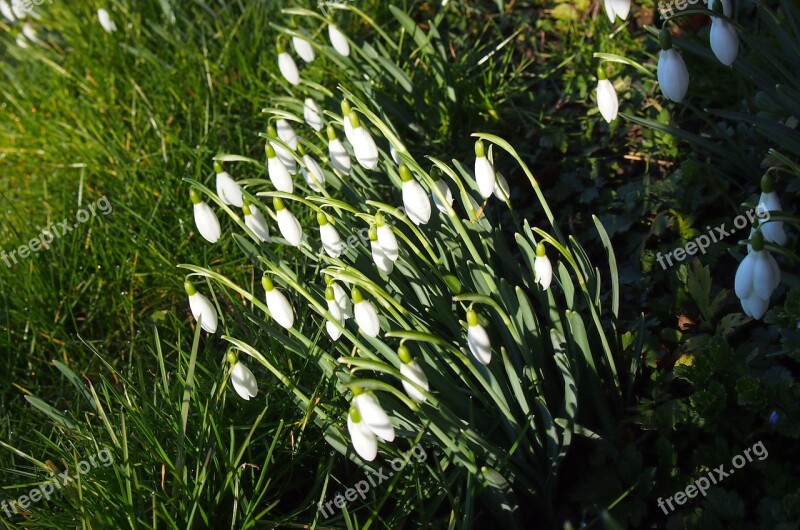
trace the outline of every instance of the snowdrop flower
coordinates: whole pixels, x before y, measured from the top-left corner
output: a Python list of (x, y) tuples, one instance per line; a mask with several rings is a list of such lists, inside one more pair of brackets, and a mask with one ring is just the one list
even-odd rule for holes
[(109, 13), (106, 9), (100, 8), (97, 12), (97, 16), (101, 26), (107, 33), (111, 33), (117, 30), (116, 26)]
[[(765, 241), (781, 245), (785, 245), (787, 238), (782, 221), (769, 221), (769, 212), (782, 211), (781, 203), (777, 194), (774, 190), (774, 183), (769, 175), (765, 175), (761, 181), (761, 187), (762, 191), (757, 209), (765, 212), (763, 215), (766, 219), (762, 221), (761, 230)], [(756, 214), (760, 216), (763, 214)]]
[[(713, 52), (720, 62), (727, 66), (731, 66), (738, 54), (739, 40), (735, 27), (733, 25), (717, 16), (712, 16), (712, 22), (710, 32), (710, 44)], [(723, 12), (726, 16), (730, 16), (731, 8), (729, 0), (723, 0), (718, 4), (713, 0), (709, 0), (709, 8), (718, 13)]]
[(230, 376), (230, 381), (236, 392), (242, 399), (247, 400), (256, 396), (258, 391), (257, 382), (252, 371), (236, 358), (236, 354), (229, 350), (227, 357), (228, 362), (232, 365)]
[(324, 188), (325, 182), (325, 176), (323, 170), (314, 158), (307, 154), (302, 146), (299, 146), (299, 154), (301, 155), (303, 163), (305, 167), (300, 166), (301, 172), (307, 184), (313, 191), (320, 192)]
[(388, 259), (392, 261), (397, 261), (399, 254), (399, 246), (395, 235), (391, 228), (391, 226), (386, 223), (382, 213), (379, 212), (375, 217), (377, 242)]
[(411, 383), (403, 378), (402, 383), (406, 394), (417, 403), (421, 403), (426, 401), (425, 395), (412, 384), (412, 382), (423, 388), (427, 392), (429, 389), (429, 384), (424, 372), (419, 364), (412, 358), (409, 350), (406, 346), (401, 344), (398, 350), (398, 355), (401, 361), (400, 371), (403, 376), (411, 381)]
[(347, 139), (352, 146), (354, 144), (353, 133), (353, 128), (350, 122), (349, 117), (352, 110), (350, 105), (348, 101), (344, 99), (341, 104), (342, 113), (342, 117), (344, 128), (345, 135)]
[(617, 118), (619, 105), (617, 93), (611, 81), (608, 79), (604, 70), (601, 66), (598, 70), (597, 103), (598, 107), (601, 114), (606, 121), (610, 123)]
[[(388, 275), (393, 271), (394, 261), (388, 258), (384, 251), (379, 244), (377, 234), (375, 228), (370, 228), (368, 233), (370, 242), (372, 256), (373, 260), (380, 271)], [(358, 312), (356, 312), (356, 316), (358, 317)]]
[(212, 334), (216, 332), (218, 323), (216, 310), (210, 301), (203, 295), (198, 293), (191, 282), (187, 281), (184, 284), (185, 291), (188, 296), (190, 310), (195, 320), (200, 322), (201, 329)]
[(496, 183), (496, 178), (494, 169), (485, 155), (485, 151), (483, 141), (479, 140), (475, 144), (475, 152), (476, 156), (475, 165), (475, 176), (480, 194), (485, 199), (492, 195), (494, 191)]
[(429, 222), (431, 215), (431, 202), (426, 192), (418, 182), (414, 180), (410, 171), (404, 163), (399, 166), (399, 173), (402, 183), (402, 195), (405, 212), (414, 224), (419, 225), (423, 225)]
[(199, 232), (205, 239), (211, 243), (217, 242), (221, 235), (221, 228), (217, 217), (213, 210), (206, 203), (202, 201), (199, 194), (193, 189), (190, 192), (190, 198), (193, 204), (193, 211), (196, 226)]
[(355, 406), (352, 406), (348, 415), (347, 420), (348, 430), (355, 450), (360, 457), (366, 461), (370, 461), (374, 460), (377, 454), (377, 437), (362, 420), (361, 415)]
[(289, 193), (293, 193), (293, 183), (291, 175), (281, 160), (277, 157), (276, 152), (271, 144), (267, 143), (265, 148), (267, 157), (267, 163), (268, 175), (272, 183), (278, 191)]
[(631, 0), (604, 0), (604, 7), (607, 15), (611, 23), (614, 23), (617, 16), (623, 21), (627, 19), (631, 6)]
[(343, 319), (345, 320), (353, 317), (353, 306), (345, 290), (338, 284), (331, 282), (329, 286), (333, 289), (335, 301), (341, 309)]
[(329, 221), (327, 215), (323, 212), (319, 212), (317, 215), (318, 222), (320, 226), (320, 237), (325, 251), (331, 258), (338, 258), (341, 254), (343, 250), (343, 244), (339, 235), (336, 229)]
[(739, 265), (735, 277), (735, 292), (740, 301), (745, 314), (757, 320), (762, 318), (768, 307), (771, 295), (780, 282), (780, 270), (777, 263), (768, 250), (764, 249), (764, 237), (759, 229), (752, 238), (752, 249)]
[(536, 254), (534, 262), (534, 270), (535, 276), (534, 280), (540, 284), (544, 290), (548, 289), (551, 283), (553, 275), (552, 265), (549, 259), (546, 255), (544, 244), (540, 241), (536, 247)]
[(274, 284), (268, 276), (264, 275), (262, 279), (262, 286), (264, 287), (267, 306), (271, 316), (278, 324), (284, 328), (289, 329), (294, 325), (294, 315), (292, 307), (290, 303), (283, 293), (274, 288)]
[[(298, 140), (295, 131), (289, 122), (283, 118), (276, 121), (276, 129), (277, 137), (283, 142), (288, 145), (290, 149), (295, 150), (298, 148)], [(295, 159), (289, 155), (292, 160)]]
[(359, 289), (354, 287), (352, 291), (353, 312), (355, 317), (356, 322), (360, 330), (366, 335), (370, 337), (377, 337), (380, 330), (378, 315), (373, 305), (368, 301), (364, 299)]
[(661, 50), (659, 57), (657, 69), (657, 76), (662, 93), (666, 98), (675, 102), (681, 102), (687, 93), (689, 82), (689, 75), (684, 61), (680, 54), (672, 47), (672, 40), (667, 28), (662, 28), (660, 36)]
[(298, 85), (300, 81), (299, 71), (294, 60), (289, 53), (285, 51), (285, 47), (282, 40), (278, 40), (277, 46), (278, 56), (278, 67), (283, 77), (292, 85)]
[(306, 98), (304, 101), (304, 119), (309, 126), (316, 131), (321, 131), (324, 125), (320, 110), (315, 101), (311, 98)]
[(15, 24), (16, 20), (11, 6), (7, 0), (0, 0), (0, 14), (10, 22)]
[[(281, 161), (288, 172), (293, 175), (297, 172), (297, 166), (296, 161), (291, 151), (276, 141), (270, 140), (269, 143), (273, 148), (279, 160)], [(288, 146), (292, 151), (298, 148), (298, 141), (290, 124), (284, 120), (284, 124), (282, 128), (286, 140), (284, 140), (273, 125), (268, 125), (266, 134), (272, 137), (277, 137)]]
[(313, 61), (315, 57), (315, 53), (313, 47), (310, 42), (303, 38), (296, 36), (292, 36), (292, 42), (293, 46), (297, 54), (304, 62), (309, 63)]
[(19, 47), (24, 49), (29, 47), (24, 35), (25, 34), (19, 33), (16, 38), (15, 42)]
[(11, 0), (11, 4), (10, 8), (17, 20), (22, 20), (26, 18), (28, 14), (28, 10), (24, 9), (24, 0)]
[(473, 356), (482, 364), (488, 365), (491, 360), (492, 353), (490, 340), (488, 334), (483, 326), (479, 324), (476, 312), (470, 308), (467, 312), (467, 321), (468, 327), (467, 340), (469, 348)]
[(242, 191), (239, 185), (227, 172), (223, 171), (222, 166), (215, 160), (214, 167), (216, 174), (216, 188), (217, 194), (223, 203), (227, 205), (233, 205), (239, 207), (243, 207), (243, 202)]
[[(329, 286), (326, 288), (325, 295), (328, 311), (338, 325), (343, 325), (344, 319), (341, 308), (335, 299), (335, 295), (333, 287)], [(328, 320), (326, 323), (326, 330), (333, 341), (336, 341), (342, 335), (342, 330), (332, 321)]]
[[(452, 193), (446, 182), (442, 179), (438, 179), (434, 184), (445, 198), (448, 204), (452, 206), (454, 198)], [(434, 192), (432, 196), (434, 203), (441, 213), (445, 214), (447, 213), (447, 209)]]
[(270, 241), (269, 231), (269, 227), (266, 219), (260, 210), (254, 205), (245, 202), (242, 207), (243, 211), (245, 224), (262, 242), (266, 242)]
[(26, 22), (22, 28), (22, 32), (25, 36), (29, 40), (33, 43), (39, 43), (40, 41), (38, 38), (36, 31), (31, 24)]
[(335, 50), (342, 56), (349, 56), (350, 52), (350, 47), (347, 39), (343, 32), (334, 24), (328, 24), (328, 32), (330, 40)]
[(388, 416), (372, 392), (365, 392), (361, 389), (353, 386), (352, 390), (355, 396), (353, 399), (353, 404), (361, 415), (362, 420), (373, 434), (387, 442), (393, 441), (395, 437), (395, 431)]
[(280, 233), (289, 244), (293, 246), (300, 246), (303, 236), (302, 227), (297, 219), (284, 205), (282, 199), (275, 197), (273, 203), (276, 214), (277, 222)]
[(351, 170), (351, 161), (349, 155), (341, 141), (337, 137), (332, 125), (329, 124), (327, 128), (328, 144), (328, 150), (331, 163), (336, 171), (343, 175), (349, 175)]
[(510, 199), (510, 188), (508, 183), (505, 177), (500, 172), (496, 172), (496, 182), (493, 194), (496, 198), (505, 202)]
[(379, 154), (375, 142), (369, 132), (361, 125), (356, 112), (351, 110), (348, 118), (352, 128), (350, 140), (358, 163), (367, 170), (371, 170), (377, 167)]

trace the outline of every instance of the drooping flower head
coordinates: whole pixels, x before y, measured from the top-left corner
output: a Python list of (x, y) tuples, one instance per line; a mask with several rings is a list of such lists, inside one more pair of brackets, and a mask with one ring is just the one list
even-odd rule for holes
[(109, 13), (106, 9), (100, 8), (97, 12), (98, 19), (103, 29), (108, 33), (112, 33), (117, 29), (115, 24)]
[(349, 56), (350, 52), (350, 47), (346, 36), (335, 24), (328, 24), (328, 31), (331, 43), (336, 51), (343, 56)]
[(270, 277), (265, 274), (262, 278), (262, 286), (264, 287), (267, 307), (273, 319), (284, 328), (289, 329), (293, 326), (294, 320), (294, 315), (292, 307), (290, 303), (283, 293), (276, 289)]
[(234, 352), (229, 350), (226, 356), (227, 360), (231, 365), (230, 380), (233, 387), (237, 394), (244, 400), (249, 400), (257, 395), (258, 389), (256, 378), (250, 369), (239, 360)]
[(289, 193), (293, 193), (293, 181), (289, 171), (277, 155), (275, 149), (271, 143), (267, 143), (265, 148), (267, 159), (267, 167), (269, 179), (278, 191)]
[(735, 278), (735, 293), (740, 300), (744, 312), (749, 316), (757, 320), (761, 318), (768, 308), (771, 295), (780, 282), (780, 270), (777, 263), (768, 250), (764, 249), (764, 238), (759, 228), (751, 238), (752, 249), (742, 261), (737, 270)]
[(671, 36), (666, 26), (661, 30), (660, 37), (660, 44), (662, 49), (659, 56), (657, 71), (657, 76), (662, 93), (666, 98), (676, 102), (681, 102), (685, 96), (688, 90), (689, 80), (689, 74), (682, 56), (673, 48)]
[(485, 199), (489, 197), (493, 194), (496, 184), (496, 178), (494, 169), (492, 165), (489, 161), (486, 156), (484, 144), (482, 140), (478, 140), (475, 144), (475, 153), (476, 157), (475, 164), (475, 177), (480, 194)]
[(410, 381), (403, 379), (402, 384), (407, 395), (412, 399), (418, 403), (422, 403), (426, 401), (426, 396), (414, 385), (417, 385), (427, 392), (429, 389), (429, 383), (421, 366), (412, 358), (409, 348), (402, 344), (398, 347), (398, 353), (401, 363), (400, 370), (401, 374)]
[(539, 242), (536, 247), (536, 255), (534, 261), (535, 282), (539, 283), (545, 291), (548, 289), (552, 281), (553, 273), (552, 265), (546, 254), (544, 243)]
[(195, 222), (198, 231), (205, 239), (211, 243), (216, 243), (219, 239), (221, 235), (221, 230), (218, 218), (209, 205), (202, 201), (200, 196), (196, 190), (190, 189), (190, 199), (193, 204), (193, 210)]
[(477, 314), (471, 307), (467, 312), (467, 340), (469, 348), (476, 360), (485, 365), (489, 364), (492, 356), (491, 347), (491, 343), (488, 334), (483, 326), (479, 322)]
[(190, 310), (195, 320), (200, 322), (201, 329), (212, 334), (216, 332), (218, 324), (217, 315), (216, 311), (212, 303), (203, 295), (197, 292), (192, 283), (187, 280), (184, 284), (185, 291), (188, 296)]
[(279, 70), (286, 81), (293, 85), (298, 85), (300, 81), (299, 71), (294, 60), (290, 54), (286, 52), (284, 43), (282, 39), (278, 39), (276, 49), (277, 47), (278, 56), (277, 58)]
[[(277, 137), (292, 150), (297, 149), (298, 143), (296, 136), (290, 124), (284, 120), (284, 124), (281, 128), (283, 132), (279, 133), (273, 125), (269, 124), (267, 128), (267, 135), (273, 138)], [(276, 154), (287, 170), (292, 175), (297, 172), (297, 166), (296, 161), (290, 150), (285, 147), (276, 141), (270, 139), (269, 143), (273, 148)]]
[(349, 175), (351, 170), (351, 162), (349, 154), (342, 143), (338, 138), (332, 125), (328, 124), (327, 128), (328, 146), (328, 151), (331, 163), (336, 171), (343, 175)]
[(359, 328), (366, 336), (373, 337), (377, 337), (380, 330), (380, 325), (378, 315), (372, 303), (365, 299), (358, 288), (354, 287), (352, 290), (353, 311), (356, 322)]
[[(735, 60), (738, 54), (739, 42), (738, 34), (735, 27), (732, 24), (718, 16), (711, 16), (712, 22), (710, 32), (710, 45), (714, 54), (721, 63), (727, 66), (731, 66)], [(721, 0), (719, 3), (714, 0), (709, 0), (709, 8), (716, 13), (721, 13), (728, 17), (730, 16), (731, 8), (729, 0)]]
[(400, 164), (399, 169), (399, 173), (402, 183), (402, 191), (403, 203), (406, 213), (414, 224), (419, 225), (423, 225), (429, 222), (431, 215), (431, 203), (428, 195), (422, 187), (413, 177), (408, 167), (404, 164)]
[(609, 123), (616, 119), (618, 112), (618, 97), (615, 89), (612, 83), (607, 78), (604, 68), (601, 66), (598, 71), (597, 104), (600, 112), (604, 119)]
[(379, 270), (385, 274), (391, 274), (394, 267), (394, 261), (388, 258), (378, 241), (377, 231), (374, 227), (370, 227), (368, 233), (373, 260)]
[(269, 227), (266, 219), (258, 207), (252, 204), (245, 202), (242, 207), (245, 225), (263, 242), (270, 242)]
[(228, 173), (224, 171), (220, 163), (214, 160), (214, 168), (216, 175), (216, 188), (217, 194), (223, 203), (229, 205), (233, 205), (239, 207), (243, 207), (243, 199), (241, 187)]
[(320, 227), (320, 236), (323, 247), (326, 253), (333, 258), (338, 258), (341, 254), (343, 250), (343, 243), (336, 229), (330, 222), (326, 214), (320, 211), (317, 215), (317, 219)]
[(377, 167), (379, 156), (378, 150), (374, 140), (369, 132), (362, 126), (358, 117), (355, 111), (351, 110), (348, 117), (352, 131), (349, 138), (353, 148), (358, 163), (367, 170), (371, 170)]
[(273, 204), (276, 214), (278, 227), (281, 234), (291, 246), (300, 246), (303, 236), (302, 227), (297, 219), (285, 206), (281, 198), (274, 197)]
[(619, 17), (623, 21), (627, 19), (631, 6), (631, 0), (604, 0), (604, 5), (605, 11), (611, 23), (615, 22), (616, 17)]

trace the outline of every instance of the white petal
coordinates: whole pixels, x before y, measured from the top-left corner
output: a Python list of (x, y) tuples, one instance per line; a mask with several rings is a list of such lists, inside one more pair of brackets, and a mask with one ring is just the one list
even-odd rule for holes
[(368, 170), (372, 170), (377, 166), (379, 154), (377, 147), (370, 133), (362, 126), (360, 126), (352, 131), (351, 141), (357, 161), (363, 167)]
[(286, 52), (278, 53), (278, 63), (279, 69), (284, 78), (292, 85), (298, 85), (300, 80), (299, 72), (293, 58)]
[(320, 226), (320, 235), (324, 250), (327, 254), (333, 258), (337, 258), (341, 255), (343, 248), (343, 244), (339, 235), (334, 226), (329, 222)]
[(351, 170), (351, 163), (349, 155), (341, 141), (338, 139), (330, 140), (328, 146), (331, 162), (335, 170), (345, 175), (349, 175)]
[(315, 53), (312, 45), (308, 41), (303, 38), (294, 36), (292, 39), (293, 46), (297, 54), (304, 62), (309, 63), (313, 61), (315, 57)]
[(253, 205), (249, 205), (250, 213), (252, 214), (244, 216), (244, 221), (246, 225), (262, 242), (266, 242), (270, 241), (269, 231), (269, 227), (265, 217), (257, 207)]
[(290, 151), (276, 142), (270, 141), (270, 145), (274, 148), (277, 157), (283, 164), (288, 173), (294, 175), (297, 171), (297, 164), (295, 159), (292, 155)]
[(380, 330), (378, 315), (373, 305), (368, 300), (362, 300), (362, 301), (354, 305), (353, 309), (357, 325), (364, 334), (370, 337), (377, 337)]
[(292, 328), (294, 321), (294, 314), (290, 303), (283, 293), (274, 288), (270, 291), (266, 292), (266, 300), (267, 306), (272, 317), (278, 324), (287, 329)]
[(338, 328), (335, 324), (330, 321), (326, 321), (326, 330), (329, 335), (333, 341), (337, 340), (341, 337), (342, 333), (341, 329)]
[[(435, 184), (450, 206), (452, 206), (453, 202), (453, 195), (449, 187), (446, 182), (442, 179), (438, 179)], [(434, 203), (441, 213), (447, 213), (447, 209), (440, 201), (435, 193), (433, 193), (432, 196)]]
[(510, 199), (510, 188), (508, 183), (505, 177), (500, 172), (496, 172), (496, 182), (493, 194), (496, 198), (504, 202)]
[(475, 176), (479, 191), (483, 198), (488, 198), (494, 191), (496, 180), (494, 169), (491, 164), (485, 156), (480, 157), (476, 157), (475, 164)]
[(323, 170), (316, 161), (309, 155), (303, 155), (303, 162), (306, 167), (304, 168), (301, 167), (301, 172), (308, 186), (313, 190), (319, 192), (324, 188), (325, 182), (325, 176)]
[(776, 285), (773, 269), (770, 262), (767, 258), (766, 251), (755, 251), (756, 256), (753, 268), (753, 284), (755, 295), (762, 299), (769, 300), (770, 297)]
[(317, 131), (321, 131), (324, 125), (321, 115), (321, 112), (315, 101), (311, 98), (306, 98), (304, 102), (304, 118), (307, 124), (313, 129)]
[(201, 324), (201, 328), (207, 332), (212, 334), (216, 332), (218, 323), (216, 310), (208, 298), (196, 291), (194, 295), (189, 296), (190, 309), (193, 316), (197, 321), (200, 316)]
[(547, 256), (539, 257), (541, 256), (535, 256), (534, 265), (535, 281), (539, 283), (544, 290), (548, 289), (551, 283), (553, 274), (552, 264)]
[(116, 31), (116, 26), (109, 13), (107, 10), (101, 8), (97, 12), (98, 19), (101, 25), (106, 32), (110, 33)]
[[(341, 309), (335, 300), (327, 300), (327, 307), (328, 311), (336, 322), (342, 325), (343, 321)], [(331, 338), (335, 341), (342, 335), (342, 330), (332, 321), (328, 320), (326, 323), (326, 330)]]
[(660, 52), (657, 70), (657, 75), (660, 87), (662, 92), (665, 97), (675, 102), (679, 102), (683, 100), (688, 89), (689, 79), (689, 75), (684, 60), (676, 50), (671, 48)]
[(391, 143), (390, 146), (390, 155), (392, 159), (395, 163), (399, 165), (401, 162), (401, 160), (395, 148)]
[(231, 370), (230, 379), (235, 391), (245, 400), (249, 400), (251, 398), (256, 396), (258, 391), (257, 382), (254, 375), (251, 370), (238, 360)]
[(334, 299), (341, 309), (342, 315), (345, 320), (353, 317), (353, 305), (346, 292), (339, 284), (333, 283), (332, 286), (334, 293)]
[(395, 431), (388, 416), (379, 403), (376, 397), (370, 392), (365, 392), (354, 397), (353, 402), (361, 415), (362, 421), (378, 437), (387, 442), (393, 441), (395, 436)]
[(394, 262), (388, 258), (376, 240), (370, 242), (373, 260), (380, 271), (387, 275), (392, 273)]
[(479, 324), (477, 325), (468, 327), (468, 334), (467, 339), (470, 350), (474, 357), (480, 362), (485, 365), (488, 365), (491, 360), (492, 353), (490, 339), (484, 327)]
[(0, 13), (2, 13), (2, 16), (12, 23), (16, 22), (14, 14), (10, 4), (5, 0), (0, 0)]
[[(401, 363), (400, 370), (401, 374), (414, 382), (426, 391), (429, 391), (429, 384), (424, 372), (419, 364), (415, 360), (411, 360), (408, 364), (404, 363)], [(404, 380), (403, 379), (402, 383), (405, 390), (410, 398), (419, 403), (426, 401), (425, 396), (415, 387), (410, 383)]]
[(624, 21), (627, 17), (629, 13), (631, 5), (631, 0), (604, 0), (604, 8), (609, 19), (613, 24), (615, 21), (615, 17), (617, 16)]
[(288, 210), (288, 209), (284, 208), (276, 212), (278, 227), (281, 234), (291, 246), (299, 246), (302, 240), (303, 235), (301, 225), (294, 215)]
[[(293, 193), (293, 183), (292, 178), (284, 163), (280, 160), (279, 156), (268, 158), (268, 174), (271, 181), (277, 190), (288, 193)], [(276, 154), (278, 152), (276, 148)]]
[(33, 27), (27, 22), (23, 25), (22, 32), (31, 42), (36, 43), (40, 42), (38, 38), (37, 33)]
[(715, 55), (720, 62), (727, 66), (731, 66), (735, 60), (738, 54), (739, 42), (738, 34), (733, 26), (727, 22), (717, 17), (712, 17), (712, 23), (710, 33), (710, 45)]
[(752, 296), (741, 300), (741, 304), (745, 314), (757, 320), (762, 318), (769, 306), (769, 301), (758, 297), (757, 295), (753, 294)]
[(618, 110), (618, 97), (615, 89), (610, 80), (606, 79), (598, 80), (597, 97), (597, 103), (601, 114), (606, 121), (610, 123), (612, 121), (617, 118)]
[(216, 174), (216, 188), (217, 194), (224, 204), (240, 207), (244, 206), (243, 205), (242, 190), (238, 183), (226, 172)]
[[(279, 139), (287, 145), (293, 150), (297, 149), (298, 141), (295, 131), (289, 122), (283, 118), (276, 121), (276, 131)], [(293, 160), (295, 158), (289, 157)], [(277, 148), (276, 153), (277, 155)]]
[(362, 422), (357, 423), (353, 422), (348, 413), (347, 421), (348, 429), (354, 448), (359, 456), (366, 461), (370, 461), (374, 460), (377, 454), (377, 438), (367, 426)]
[(423, 225), (429, 222), (431, 215), (431, 203), (427, 194), (420, 184), (413, 179), (402, 184), (402, 191), (403, 201), (406, 212), (411, 220), (417, 225)]
[(221, 235), (221, 228), (217, 217), (213, 210), (204, 202), (200, 202), (193, 206), (195, 223), (200, 234), (207, 240), (212, 243), (217, 242)]
[(16, 43), (19, 47), (24, 49), (29, 47), (29, 46), (23, 34), (21, 33), (19, 34), (18, 34), (15, 40)]
[(395, 235), (391, 228), (387, 223), (377, 227), (377, 241), (387, 258), (393, 261), (397, 261), (399, 254), (399, 246)]
[(342, 31), (336, 26), (332, 24), (329, 24), (328, 29), (329, 37), (333, 46), (338, 53), (344, 56), (349, 56), (350, 52), (350, 47), (346, 37)]
[(755, 257), (754, 252), (749, 252), (747, 256), (739, 263), (735, 277), (735, 295), (742, 300), (749, 298), (753, 293), (753, 273), (755, 261)]

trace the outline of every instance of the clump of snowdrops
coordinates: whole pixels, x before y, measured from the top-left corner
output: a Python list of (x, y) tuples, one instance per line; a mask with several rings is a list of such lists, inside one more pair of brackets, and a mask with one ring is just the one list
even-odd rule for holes
[[(316, 15), (301, 22), (314, 28), (293, 30), (276, 45), (275, 56), (290, 96), (275, 97), (266, 110), (263, 160), (235, 154), (218, 154), (207, 183), (188, 179), (197, 232), (210, 244), (232, 236), (259, 273), (253, 285), (237, 285), (223, 271), (199, 264), (187, 264), (186, 291), (193, 316), (208, 334), (219, 335), (229, 344), (220, 362), (229, 371), (232, 390), (247, 400), (258, 399), (258, 385), (285, 385), (289, 396), (321, 428), (334, 448), (368, 467), (381, 453), (392, 454), (417, 443), (437, 449), (438, 473), (470, 475), (475, 492), (483, 492), (498, 516), (513, 522), (533, 501), (539, 514), (549, 511), (558, 485), (558, 470), (576, 434), (595, 439), (610, 431), (624, 406), (622, 389), (631, 382), (637, 366), (623, 359), (622, 344), (615, 327), (619, 304), (615, 258), (602, 224), (594, 222), (607, 251), (607, 284), (576, 239), (561, 233), (533, 174), (512, 145), (492, 134), (475, 133), (475, 158), (449, 162), (409, 151), (395, 126), (359, 78), (367, 54), (328, 17)], [(496, 168), (500, 163), (525, 177), (538, 199), (537, 217), (546, 224), (535, 226), (512, 210), (514, 192)], [(346, 65), (335, 93), (307, 78), (295, 57), (305, 63), (327, 60)], [(335, 391), (336, 399), (317, 400), (316, 381), (295, 380), (291, 367), (298, 361), (315, 363), (321, 376)], [(500, 229), (498, 219), (511, 219), (517, 230)], [(247, 332), (242, 319), (256, 324), (259, 333)], [(267, 369), (257, 377), (252, 370), (257, 363)]]

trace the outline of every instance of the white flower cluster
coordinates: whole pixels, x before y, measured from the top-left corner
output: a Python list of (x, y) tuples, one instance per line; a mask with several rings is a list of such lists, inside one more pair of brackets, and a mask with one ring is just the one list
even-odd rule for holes
[[(681, 102), (687, 93), (689, 84), (689, 73), (682, 56), (674, 49), (669, 31), (666, 25), (662, 29), (659, 40), (661, 48), (657, 68), (657, 77), (662, 94), (668, 99), (675, 102)], [(717, 59), (726, 66), (731, 66), (738, 55), (739, 39), (735, 26), (726, 19), (731, 16), (731, 0), (722, 0), (717, 5), (714, 0), (709, 0), (709, 8), (725, 17), (711, 16), (710, 46)], [(602, 66), (598, 71), (597, 104), (602, 117), (609, 123), (616, 119), (619, 107), (618, 95), (612, 82), (608, 80)], [(618, 16), (622, 21), (627, 18), (631, 5), (631, 0), (604, 0), (605, 9), (612, 24)]]

